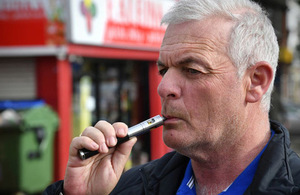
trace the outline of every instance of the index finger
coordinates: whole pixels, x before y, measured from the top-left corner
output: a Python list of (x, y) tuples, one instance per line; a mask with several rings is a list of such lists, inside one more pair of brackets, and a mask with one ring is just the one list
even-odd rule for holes
[(105, 138), (105, 142), (108, 147), (114, 147), (117, 143), (116, 132), (115, 128), (111, 124), (106, 121), (102, 121), (102, 120), (98, 122), (93, 126), (101, 131)]
[(116, 132), (116, 136), (119, 138), (122, 138), (126, 136), (128, 132), (128, 127), (125, 123), (121, 122), (117, 122), (113, 124), (113, 126)]

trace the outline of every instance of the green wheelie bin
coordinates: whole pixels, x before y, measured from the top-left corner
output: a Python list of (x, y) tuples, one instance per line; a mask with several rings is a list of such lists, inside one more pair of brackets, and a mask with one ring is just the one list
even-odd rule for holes
[(53, 181), (54, 165), (53, 151), (54, 149), (54, 137), (58, 124), (58, 118), (56, 113), (47, 105), (42, 105), (31, 108), (17, 110), (9, 109), (3, 111), (4, 116), (14, 115), (14, 121), (7, 121), (3, 122), (3, 116), (0, 122), (0, 194), (14, 194), (21, 191), (24, 194), (37, 194), (41, 192)]

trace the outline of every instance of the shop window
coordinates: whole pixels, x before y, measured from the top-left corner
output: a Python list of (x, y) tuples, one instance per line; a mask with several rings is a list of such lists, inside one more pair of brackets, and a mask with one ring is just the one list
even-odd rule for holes
[[(83, 59), (79, 58), (72, 63), (73, 71), (73, 106), (74, 136), (78, 135), (88, 126), (93, 125), (100, 120), (105, 120), (111, 123), (120, 121), (125, 123), (129, 126), (134, 125), (150, 117), (149, 114), (149, 100), (148, 77), (148, 62), (141, 61), (90, 59)], [(150, 134), (139, 137), (138, 142), (134, 147), (131, 159), (129, 162), (128, 168), (135, 165), (144, 163), (150, 159)]]

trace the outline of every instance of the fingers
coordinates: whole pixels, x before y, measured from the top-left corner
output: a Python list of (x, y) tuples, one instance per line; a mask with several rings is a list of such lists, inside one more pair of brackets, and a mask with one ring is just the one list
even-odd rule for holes
[[(80, 190), (85, 193), (89, 191), (92, 192), (97, 191), (105, 193), (105, 192), (109, 192), (114, 188), (124, 169), (125, 164), (130, 154), (132, 147), (136, 141), (136, 137), (116, 147), (117, 141), (117, 137), (124, 137), (127, 135), (128, 127), (123, 123), (118, 123), (110, 124), (104, 121), (100, 121), (93, 127), (89, 127), (84, 130), (80, 137), (74, 138), (71, 143), (68, 163), (66, 171), (64, 188), (71, 191), (79, 193)], [(98, 150), (100, 154), (85, 160), (81, 160), (78, 155), (78, 150), (84, 148), (93, 151)], [(99, 181), (103, 181), (103, 185), (99, 185)], [(78, 188), (74, 187), (78, 186)]]
[(85, 148), (91, 150), (97, 150), (101, 153), (107, 153), (109, 150), (109, 148), (116, 146), (117, 142), (117, 138), (115, 137), (126, 137), (128, 128), (126, 124), (122, 123), (115, 123), (112, 125), (109, 123), (105, 121), (100, 121), (93, 127), (89, 127), (84, 130), (79, 139), (81, 139), (77, 141), (76, 148), (78, 149)]
[(102, 134), (103, 138), (103, 141), (101, 136), (98, 137), (101, 138), (101, 142), (102, 140), (106, 145), (106, 146), (110, 147), (114, 147), (116, 144), (117, 143), (116, 134), (114, 127), (109, 123), (105, 121), (100, 121), (98, 122), (97, 122), (95, 126), (94, 125), (95, 130), (99, 130), (95, 132), (99, 133), (98, 134), (98, 135)]
[(99, 149), (99, 145), (93, 141), (93, 140), (88, 137), (83, 136), (81, 137), (77, 137), (73, 138), (73, 139), (70, 146), (69, 153), (71, 159), (71, 157), (73, 158), (75, 157), (77, 159), (78, 150), (84, 148), (85, 148), (91, 151), (94, 151)]
[(127, 125), (123, 123), (119, 122), (115, 123), (114, 122), (113, 126), (116, 131), (116, 136), (120, 138), (125, 137), (127, 135), (128, 129)]

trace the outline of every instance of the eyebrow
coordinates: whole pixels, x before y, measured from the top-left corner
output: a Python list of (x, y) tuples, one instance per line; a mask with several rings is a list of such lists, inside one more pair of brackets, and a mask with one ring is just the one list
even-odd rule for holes
[(189, 57), (191, 56), (184, 58), (178, 61), (176, 64), (181, 65), (188, 64), (192, 62), (200, 62), (198, 61), (202, 62), (202, 60), (196, 59), (193, 57)]
[[(196, 62), (197, 64), (201, 64), (207, 67), (209, 67), (209, 64), (206, 62), (198, 58), (193, 57), (191, 56), (187, 56), (189, 57), (185, 57), (175, 62), (177, 63), (174, 64), (181, 66), (185, 64), (190, 64), (188, 63)], [(158, 60), (157, 62), (157, 66), (164, 67), (166, 66), (162, 61)]]
[(165, 65), (162, 61), (158, 60), (157, 61), (156, 63), (158, 67), (165, 67)]

